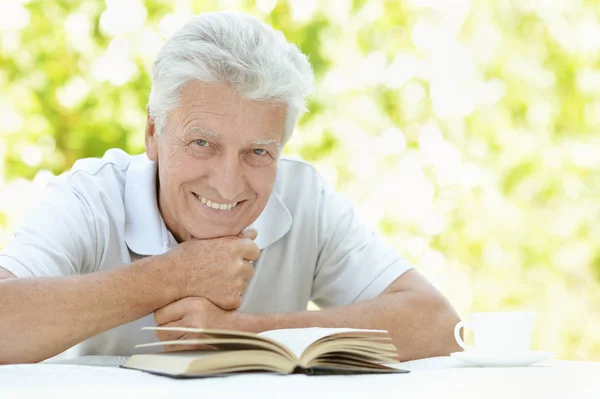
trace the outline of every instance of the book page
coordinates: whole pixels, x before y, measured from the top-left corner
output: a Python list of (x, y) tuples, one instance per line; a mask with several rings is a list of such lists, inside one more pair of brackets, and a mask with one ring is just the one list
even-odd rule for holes
[(307, 328), (285, 329), (267, 331), (259, 334), (260, 336), (267, 337), (279, 342), (289, 348), (294, 353), (297, 358), (300, 358), (305, 350), (314, 342), (324, 337), (335, 334), (341, 333), (358, 331), (371, 332), (379, 332), (379, 330), (366, 330), (346, 328), (323, 328), (316, 327), (312, 328)]
[[(260, 349), (273, 351), (278, 353), (291, 360), (293, 356), (290, 350), (276, 340), (271, 339), (267, 336), (262, 336), (258, 334), (232, 330), (219, 330), (203, 329), (184, 327), (143, 327), (144, 330), (158, 330), (186, 332), (196, 334), (196, 338), (181, 339), (173, 341), (162, 341), (140, 344), (136, 345), (135, 348), (152, 347), (168, 345), (189, 345), (208, 346), (217, 349), (225, 350), (230, 349)], [(202, 349), (208, 349), (203, 347)]]

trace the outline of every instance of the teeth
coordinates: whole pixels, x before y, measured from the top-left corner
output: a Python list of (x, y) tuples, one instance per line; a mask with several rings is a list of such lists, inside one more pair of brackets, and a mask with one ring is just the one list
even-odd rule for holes
[(229, 204), (221, 204), (208, 200), (201, 196), (197, 195), (197, 197), (203, 204), (214, 209), (221, 210), (230, 210), (236, 206), (237, 206), (238, 202), (233, 203)]

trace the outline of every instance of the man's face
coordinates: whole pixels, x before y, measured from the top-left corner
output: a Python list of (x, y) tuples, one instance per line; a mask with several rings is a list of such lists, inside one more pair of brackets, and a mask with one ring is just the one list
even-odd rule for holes
[(269, 198), (276, 177), (278, 158), (281, 152), (286, 113), (285, 106), (249, 101), (238, 94), (227, 84), (215, 84), (209, 85), (198, 82), (189, 82), (180, 93), (180, 106), (170, 113), (163, 132), (159, 136), (155, 133), (153, 121), (149, 118), (146, 129), (146, 152), (149, 158), (158, 162), (159, 207), (166, 224), (179, 242), (192, 238), (205, 239), (238, 234), (258, 218)]

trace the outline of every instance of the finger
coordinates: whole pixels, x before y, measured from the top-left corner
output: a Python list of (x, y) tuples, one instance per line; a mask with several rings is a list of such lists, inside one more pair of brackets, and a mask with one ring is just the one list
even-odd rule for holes
[[(192, 344), (172, 344), (170, 345), (163, 345), (163, 351), (168, 352), (174, 351), (193, 350), (215, 350), (216, 348), (212, 346), (208, 345)], [(184, 333), (177, 338), (169, 339), (160, 339), (163, 341), (169, 341), (178, 340), (180, 341), (193, 339), (197, 339), (206, 336), (195, 334)]]
[[(187, 332), (175, 331), (155, 330), (155, 334), (159, 340), (163, 341), (167, 341), (178, 340), (184, 336)], [(158, 327), (183, 327), (183, 320), (179, 320), (161, 325), (156, 326)]]
[(242, 300), (242, 296), (243, 294), (241, 286), (241, 282), (235, 289), (228, 292), (222, 297), (216, 305), (222, 309), (228, 311), (237, 310), (241, 306)]
[(188, 297), (171, 303), (162, 308), (158, 309), (154, 312), (154, 318), (155, 322), (159, 325), (164, 325), (168, 323), (182, 319), (186, 313), (186, 305)]
[(237, 295), (241, 302), (243, 296), (247, 288), (248, 283), (248, 279), (242, 275), (240, 283), (237, 289), (236, 288)]
[(245, 229), (241, 232), (238, 235), (239, 238), (246, 238), (251, 240), (255, 240), (258, 234), (257, 230), (253, 228), (248, 228), (246, 229)]
[[(249, 277), (248, 274), (246, 274), (242, 276), (242, 288), (245, 293), (245, 289), (246, 290), (248, 284), (251, 277), (251, 274)], [(249, 263), (251, 262), (247, 261), (245, 262)], [(248, 267), (245, 268), (248, 269)]]
[(257, 244), (253, 241), (248, 239), (241, 239), (238, 243), (241, 252), (240, 252), (243, 258), (248, 260), (253, 261), (257, 260), (260, 255), (260, 249)]
[[(155, 333), (158, 339), (162, 341), (167, 341), (186, 340), (207, 338), (208, 336), (202, 333), (196, 333), (181, 331), (155, 330)], [(156, 327), (190, 327), (183, 319), (163, 325), (159, 325)]]
[(246, 285), (249, 282), (253, 276), (254, 272), (254, 267), (251, 261), (245, 260), (244, 260), (241, 274), (244, 284), (244, 289)]
[(193, 350), (197, 351), (200, 350), (214, 350), (217, 348), (207, 345), (192, 345), (188, 344), (182, 345), (176, 344), (178, 345), (163, 345), (163, 351), (165, 352), (184, 351)]

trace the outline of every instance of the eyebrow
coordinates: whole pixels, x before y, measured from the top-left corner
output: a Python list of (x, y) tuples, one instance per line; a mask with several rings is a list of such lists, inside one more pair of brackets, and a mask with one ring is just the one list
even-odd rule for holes
[(188, 129), (189, 132), (197, 132), (209, 137), (214, 138), (220, 138), (220, 135), (197, 126), (193, 126)]
[(281, 147), (281, 143), (278, 140), (274, 139), (262, 139), (260, 140), (256, 140), (251, 142), (249, 145), (265, 145), (274, 144), (279, 148)]
[[(255, 140), (249, 143), (250, 146), (255, 145), (266, 145), (275, 144), (279, 150), (282, 146), (279, 140), (273, 139), (258, 139), (260, 140)], [(214, 139), (219, 139), (222, 137), (215, 133), (197, 126), (194, 126), (189, 129), (190, 132), (197, 132)]]

